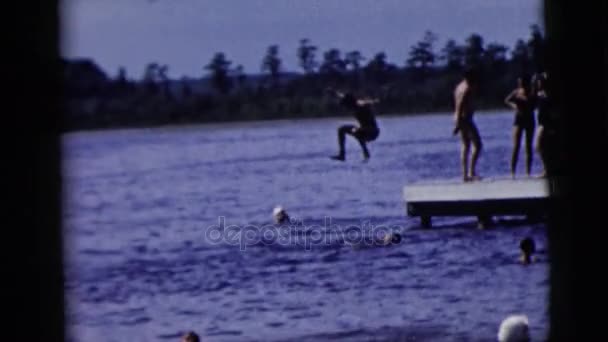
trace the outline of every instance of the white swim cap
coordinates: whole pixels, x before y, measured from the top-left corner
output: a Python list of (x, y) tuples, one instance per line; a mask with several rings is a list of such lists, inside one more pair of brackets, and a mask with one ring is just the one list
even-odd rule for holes
[(276, 206), (273, 210), (273, 216), (276, 216), (280, 214), (280, 213), (284, 213), (286, 211), (280, 206)]
[(498, 336), (498, 342), (530, 342), (529, 329), (529, 323), (528, 318), (524, 315), (511, 315), (502, 321), (499, 329)]

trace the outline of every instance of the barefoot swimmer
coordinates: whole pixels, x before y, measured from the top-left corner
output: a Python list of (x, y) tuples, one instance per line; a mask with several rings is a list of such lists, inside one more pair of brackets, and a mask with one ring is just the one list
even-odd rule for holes
[[(478, 81), (476, 72), (472, 69), (467, 69), (464, 74), (464, 78), (457, 86), (454, 92), (455, 111), (454, 116), (455, 126), (453, 132), (454, 135), (460, 133), (461, 141), (461, 161), (463, 176), (463, 180), (466, 182), (480, 179), (476, 172), (476, 164), (482, 149), (482, 142), (477, 128), (473, 120), (475, 94)], [(472, 154), (469, 165), (469, 153), (471, 149), (471, 145), (473, 145)]]
[(378, 100), (358, 99), (351, 93), (345, 93), (331, 89), (329, 91), (340, 99), (340, 103), (347, 108), (352, 111), (359, 125), (344, 125), (338, 128), (338, 135), (339, 153), (329, 158), (341, 161), (345, 161), (345, 138), (346, 134), (353, 136), (359, 143), (362, 149), (363, 155), (363, 160), (366, 161), (371, 157), (366, 143), (376, 140), (379, 135), (379, 131), (375, 117), (372, 108), (372, 104)]

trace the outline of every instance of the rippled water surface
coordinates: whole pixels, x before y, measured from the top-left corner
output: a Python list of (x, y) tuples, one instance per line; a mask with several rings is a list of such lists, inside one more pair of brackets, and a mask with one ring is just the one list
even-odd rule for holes
[[(527, 313), (535, 340), (542, 340), (548, 332), (547, 296), (549, 288), (545, 225), (524, 223), (519, 217), (503, 218), (493, 230), (477, 231), (474, 218), (435, 218), (433, 230), (420, 230), (418, 219), (406, 217), (402, 187), (413, 182), (459, 178), (458, 139), (451, 136), (451, 115), (447, 114), (379, 118), (381, 136), (370, 145), (372, 160), (363, 164), (357, 143), (347, 140), (347, 161), (341, 164), (326, 157), (336, 152), (335, 129), (349, 118), (208, 125), (73, 133), (64, 135), (65, 235), (67, 318), (71, 341), (177, 341), (185, 330), (195, 330), (206, 341), (320, 341), (338, 338), (357, 341), (494, 341), (500, 321), (509, 313)], [(476, 118), (485, 145), (478, 169), (486, 178), (503, 177), (508, 173), (512, 113), (482, 111)], [(341, 241), (348, 231), (370, 236), (385, 228), (402, 233), (403, 241), (397, 246), (372, 248)], [(526, 267), (517, 264), (519, 239), (530, 234), (537, 242), (539, 262)], [(272, 227), (271, 212), (276, 204), (284, 206), (296, 222), (294, 226)], [(219, 225), (223, 224), (225, 236), (218, 242)], [(536, 157), (533, 171), (541, 171)], [(519, 166), (523, 172), (523, 154)]]

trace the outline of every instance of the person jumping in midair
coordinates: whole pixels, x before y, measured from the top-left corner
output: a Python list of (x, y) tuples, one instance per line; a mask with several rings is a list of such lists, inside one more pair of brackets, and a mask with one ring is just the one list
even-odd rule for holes
[(344, 125), (338, 128), (338, 135), (339, 153), (329, 158), (341, 161), (345, 161), (345, 138), (346, 134), (353, 136), (359, 143), (362, 149), (364, 161), (366, 161), (371, 157), (366, 143), (376, 140), (379, 135), (379, 129), (371, 105), (379, 101), (372, 99), (358, 99), (351, 93), (345, 93), (331, 89), (327, 89), (340, 99), (340, 104), (353, 111), (355, 117), (359, 124), (358, 126), (354, 125)]

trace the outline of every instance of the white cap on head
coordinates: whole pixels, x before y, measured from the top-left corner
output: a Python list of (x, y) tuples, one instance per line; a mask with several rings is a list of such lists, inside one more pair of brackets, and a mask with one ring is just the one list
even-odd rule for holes
[(273, 216), (276, 216), (285, 211), (281, 206), (276, 206), (273, 210)]
[(498, 336), (498, 342), (530, 342), (529, 329), (529, 322), (527, 316), (523, 315), (511, 315), (502, 321), (499, 329)]

